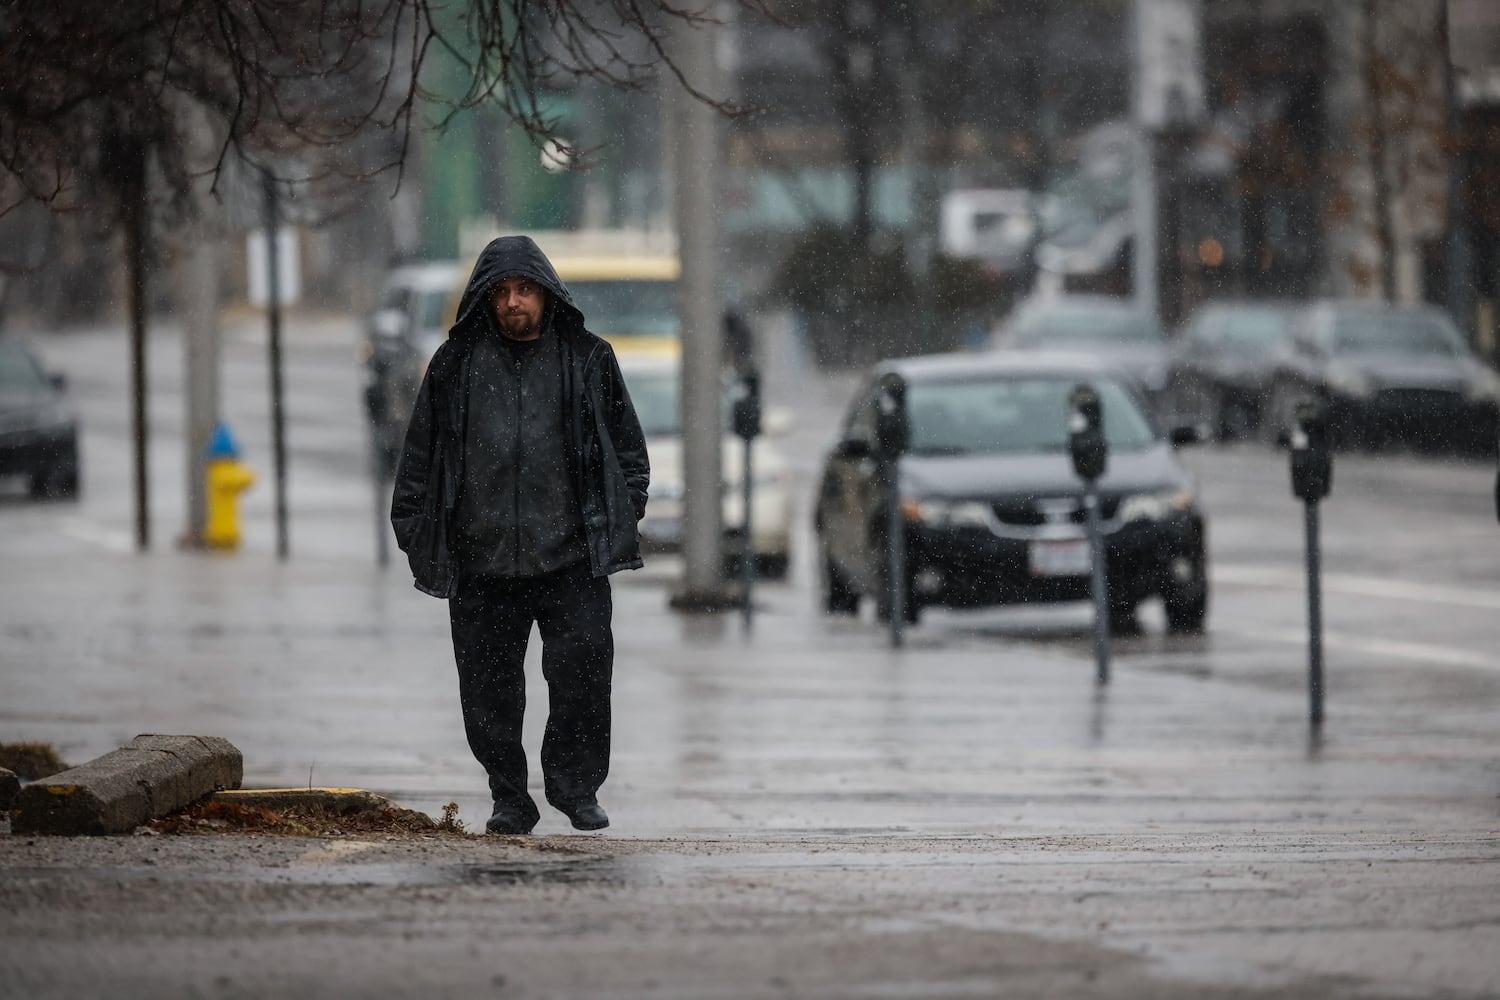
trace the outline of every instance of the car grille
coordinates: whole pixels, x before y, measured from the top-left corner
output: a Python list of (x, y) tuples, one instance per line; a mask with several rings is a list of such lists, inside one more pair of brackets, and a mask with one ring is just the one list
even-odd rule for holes
[(1382, 409), (1412, 417), (1444, 416), (1452, 414), (1462, 406), (1462, 398), (1458, 392), (1438, 389), (1385, 389), (1378, 393), (1377, 401)]
[[(1049, 521), (1045, 511), (1054, 505), (1063, 506), (1070, 498), (1048, 498), (1026, 497), (996, 501), (992, 505), (996, 517), (1002, 524), (1025, 527), (1040, 526), (1049, 523), (1071, 523), (1081, 525), (1086, 523), (1087, 515), (1081, 499), (1076, 499), (1072, 508), (1058, 520)], [(1100, 514), (1102, 519), (1107, 520), (1114, 518), (1121, 499), (1116, 496), (1103, 496), (1100, 501)]]

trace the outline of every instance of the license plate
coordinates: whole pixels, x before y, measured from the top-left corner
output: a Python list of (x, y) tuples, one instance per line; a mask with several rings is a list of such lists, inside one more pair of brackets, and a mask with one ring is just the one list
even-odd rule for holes
[(1088, 538), (1071, 539), (1035, 540), (1030, 543), (1029, 553), (1031, 575), (1048, 577), (1088, 575), (1091, 569), (1091, 556)]

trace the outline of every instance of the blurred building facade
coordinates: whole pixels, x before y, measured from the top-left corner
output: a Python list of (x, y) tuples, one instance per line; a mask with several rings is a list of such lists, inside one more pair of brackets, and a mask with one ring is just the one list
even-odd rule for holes
[[(728, 300), (749, 308), (791, 303), (788, 275), (812, 260), (837, 256), (816, 274), (847, 322), (854, 311), (889, 313), (906, 350), (955, 346), (967, 325), (991, 320), (1027, 288), (1029, 273), (995, 275), (938, 257), (939, 201), (951, 189), (996, 188), (1071, 198), (1068, 178), (1094, 168), (1101, 136), (1128, 121), (1132, 58), (1126, 38), (1132, 0), (1054, 0), (1031, 4), (889, 4), (866, 0), (771, 3), (775, 22), (741, 15), (723, 30), (719, 52), (747, 115), (725, 120), (726, 170), (721, 182)], [(1214, 0), (1200, 4), (1205, 118), (1158, 135), (1162, 308), (1169, 322), (1209, 297), (1359, 295), (1447, 302), (1456, 264), (1475, 293), (1466, 321), (1486, 346), (1494, 345), (1500, 234), (1500, 5), (1488, 0)], [(455, 256), (465, 224), (476, 218), (521, 229), (584, 227), (662, 228), (670, 217), (670, 125), (656, 96), (584, 81), (548, 94), (549, 111), (585, 156), (587, 170), (555, 150), (539, 150), (497, 111), (457, 114), (439, 130), (416, 132), (398, 193), (393, 172), (377, 175), (329, 212), (308, 211), (302, 240), (303, 286), (311, 304), (359, 310), (369, 305), (385, 268), (395, 261)], [(0, 223), (49, 264), (33, 275), (11, 276), (1, 302), (55, 322), (69, 322), (109, 309), (116, 298), (76, 290), (113, 287), (118, 250), (85, 219), (25, 211)], [(244, 296), (244, 230), (256, 222), (231, 200), (222, 211), (225, 301)], [(463, 87), (462, 67), (441, 57), (428, 66), (427, 88), (441, 94)], [(1128, 290), (1129, 246), (1124, 242), (1098, 278), (1103, 291)], [(953, 320), (935, 336), (912, 336), (913, 317), (937, 308)], [(372, 168), (394, 155), (396, 137), (376, 135), (358, 161)], [(1103, 217), (1120, 211), (1118, 176), (1088, 211)], [(1447, 237), (1462, 221), (1468, 252), (1454, 256)]]

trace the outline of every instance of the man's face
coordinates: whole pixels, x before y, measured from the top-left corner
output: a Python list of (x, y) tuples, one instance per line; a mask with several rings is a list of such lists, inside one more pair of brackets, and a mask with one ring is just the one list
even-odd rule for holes
[(525, 341), (534, 339), (542, 333), (540, 327), (546, 296), (544, 288), (533, 280), (523, 277), (508, 277), (499, 282), (493, 293), (493, 305), (502, 333), (511, 339)]

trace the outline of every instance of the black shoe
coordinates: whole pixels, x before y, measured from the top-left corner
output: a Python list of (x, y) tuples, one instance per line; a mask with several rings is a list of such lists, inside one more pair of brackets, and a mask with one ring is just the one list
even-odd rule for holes
[(609, 819), (603, 808), (594, 802), (557, 806), (570, 820), (575, 829), (586, 831), (593, 831), (609, 827)]
[(531, 833), (537, 819), (527, 819), (509, 810), (497, 809), (486, 822), (487, 833), (507, 835), (523, 835)]

